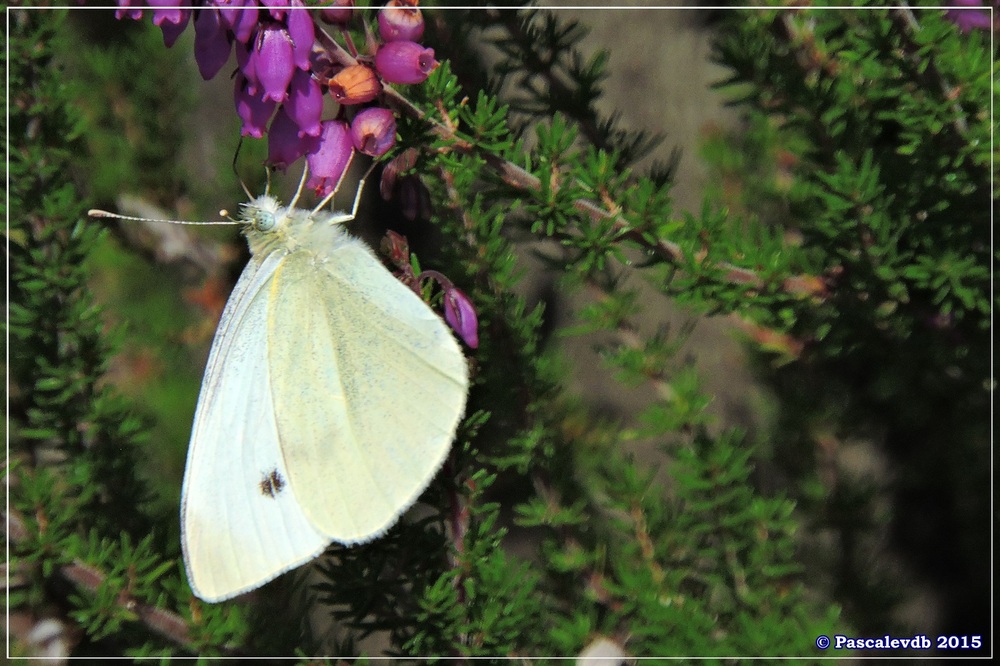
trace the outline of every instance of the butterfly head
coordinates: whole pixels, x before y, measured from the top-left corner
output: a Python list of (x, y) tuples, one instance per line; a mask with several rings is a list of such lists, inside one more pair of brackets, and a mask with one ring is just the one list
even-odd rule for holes
[(253, 231), (265, 234), (276, 230), (285, 222), (286, 210), (275, 198), (268, 195), (264, 195), (255, 198), (250, 202), (242, 206), (241, 220), (247, 224)]
[(290, 252), (304, 249), (322, 255), (342, 241), (347, 236), (338, 223), (352, 217), (341, 214), (329, 214), (317, 220), (313, 211), (283, 205), (276, 199), (268, 195), (261, 195), (242, 205), (240, 220), (244, 226), (243, 230), (253, 254), (266, 253), (280, 249)]

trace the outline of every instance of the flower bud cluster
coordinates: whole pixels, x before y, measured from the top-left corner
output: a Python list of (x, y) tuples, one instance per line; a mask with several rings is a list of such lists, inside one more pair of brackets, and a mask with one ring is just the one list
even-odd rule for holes
[[(172, 46), (190, 22), (195, 26), (195, 59), (203, 79), (217, 76), (235, 51), (234, 103), (242, 124), (242, 136), (268, 139), (268, 163), (281, 170), (305, 155), (311, 175), (308, 185), (323, 197), (335, 188), (356, 151), (375, 157), (385, 154), (395, 145), (396, 123), (392, 111), (376, 104), (384, 84), (410, 84), (423, 82), (438, 64), (432, 50), (417, 43), (424, 31), (424, 20), (415, 0), (391, 0), (378, 12), (378, 32), (381, 39), (372, 55), (358, 57), (358, 65), (335, 65), (316, 42), (315, 12), (326, 23), (340, 26), (352, 52), (353, 47), (345, 26), (360, 13), (353, 10), (353, 0), (334, 0), (329, 7), (312, 11), (298, 0), (118, 0), (118, 18), (141, 19), (144, 8), (151, 11), (153, 23), (162, 29), (165, 45)], [(324, 119), (324, 101), (328, 95), (338, 104), (335, 117)]]
[[(376, 104), (385, 84), (421, 84), (438, 65), (433, 50), (418, 43), (425, 28), (416, 0), (391, 0), (377, 13), (379, 43), (370, 38), (372, 55), (358, 55), (346, 27), (355, 16), (352, 0), (333, 0), (327, 8), (309, 9), (299, 0), (118, 0), (117, 18), (141, 19), (144, 9), (151, 10), (153, 23), (162, 29), (165, 45), (172, 46), (190, 22), (195, 26), (195, 57), (201, 76), (207, 80), (217, 76), (235, 51), (234, 103), (242, 124), (242, 136), (268, 139), (268, 164), (283, 170), (304, 155), (311, 176), (306, 184), (322, 197), (335, 190), (356, 151), (376, 157), (386, 154), (396, 143), (396, 120), (391, 110)], [(478, 322), (473, 303), (442, 274), (430, 270), (414, 276), (404, 239), (397, 237), (392, 254), (394, 262), (409, 269), (399, 276), (418, 291), (422, 280), (435, 280), (442, 286), (445, 320), (470, 347), (478, 346)], [(338, 27), (357, 64), (338, 65), (317, 42), (314, 14), (327, 23)], [(398, 179), (414, 216), (429, 206), (418, 178), (404, 175)], [(399, 172), (413, 167), (412, 154), (388, 167), (394, 184)], [(338, 105), (334, 118), (324, 118), (324, 102), (328, 96)]]

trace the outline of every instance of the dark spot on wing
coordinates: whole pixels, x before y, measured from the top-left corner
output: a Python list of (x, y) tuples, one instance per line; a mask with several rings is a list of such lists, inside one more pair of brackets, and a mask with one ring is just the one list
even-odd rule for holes
[(275, 468), (270, 472), (269, 479), (271, 482), (275, 495), (279, 494), (285, 486), (285, 481)]
[(275, 499), (283, 490), (286, 485), (285, 481), (276, 468), (274, 468), (269, 472), (263, 473), (259, 483), (259, 487), (261, 494)]

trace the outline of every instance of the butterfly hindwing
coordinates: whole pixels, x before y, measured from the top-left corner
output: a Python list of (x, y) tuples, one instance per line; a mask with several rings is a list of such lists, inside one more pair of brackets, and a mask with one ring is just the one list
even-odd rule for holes
[(361, 242), (345, 234), (321, 261), (309, 251), (290, 252), (274, 274), (275, 288), (282, 296), (271, 301), (268, 325), (270, 362), (276, 421), (289, 478), (304, 512), (316, 529), (347, 545), (372, 539), (388, 529), (428, 485), (445, 458), (464, 408), (468, 383), (467, 366), (459, 346), (442, 320), (415, 294), (393, 276)]

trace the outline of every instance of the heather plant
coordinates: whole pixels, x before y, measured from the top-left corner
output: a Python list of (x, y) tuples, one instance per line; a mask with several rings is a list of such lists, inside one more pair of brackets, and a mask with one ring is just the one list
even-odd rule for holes
[[(223, 1), (174, 10), (129, 2), (117, 20), (80, 11), (10, 10), (10, 252), (9, 481), (10, 613), (32, 628), (15, 637), (22, 656), (48, 647), (86, 657), (283, 656), (314, 664), (322, 656), (481, 657), (539, 661), (609, 647), (636, 656), (826, 656), (850, 653), (817, 648), (817, 637), (935, 630), (981, 639), (977, 654), (988, 654), (990, 395), (990, 55), (988, 31), (938, 9), (773, 9), (724, 13), (718, 26), (717, 57), (732, 73), (721, 89), (746, 114), (743, 132), (712, 137), (704, 153), (729, 187), (708, 193), (700, 212), (673, 210), (670, 163), (640, 174), (634, 165), (661, 139), (597, 112), (608, 54), (585, 57), (577, 46), (584, 29), (556, 13), (529, 9), (419, 10), (407, 1), (382, 10), (272, 2), (241, 10)], [(180, 388), (188, 404), (163, 416), (122, 399), (116, 348), (164, 329), (170, 354), (198, 365), (193, 342), (211, 315), (169, 314), (157, 296), (138, 323), (94, 306), (93, 280), (102, 259), (121, 271), (143, 253), (156, 263), (153, 281), (199, 285), (182, 291), (212, 312), (240, 241), (204, 234), (136, 239), (84, 215), (91, 202), (111, 207), (118, 191), (131, 188), (160, 207), (202, 211), (242, 196), (230, 161), (251, 190), (263, 187), (262, 162), (280, 172), (307, 168), (317, 201), (329, 195), (352, 161), (378, 161), (379, 219), (399, 218), (381, 242), (386, 263), (411, 285), (439, 295), (442, 315), (468, 346), (473, 385), (452, 454), (416, 508), (382, 538), (355, 547), (332, 547), (313, 563), (233, 601), (208, 605), (192, 595), (181, 564), (176, 504), (180, 476), (155, 463), (167, 448), (182, 461), (185, 441), (158, 433), (157, 420), (190, 421), (198, 384)], [(753, 437), (710, 418), (697, 367), (680, 353), (685, 333), (638, 323), (659, 309), (628, 282), (643, 279), (661, 299), (737, 320), (776, 401), (774, 423)], [(547, 266), (563, 290), (590, 296), (561, 335), (600, 335), (609, 377), (650, 395), (632, 427), (596, 415), (566, 387), (569, 363), (550, 342), (550, 318), (520, 295), (519, 244), (545, 241)], [(231, 88), (233, 103), (217, 160), (184, 174), (184, 140), (203, 120), (187, 116), (198, 75)], [(929, 582), (940, 589), (940, 622), (913, 622), (899, 612), (907, 587)], [(888, 477), (853, 472), (847, 457), (858, 442), (890, 460)], [(624, 452), (638, 438), (659, 444), (665, 474)], [(141, 366), (160, 383), (175, 370), (144, 354)]]
[[(990, 100), (993, 78), (987, 16), (981, 8), (945, 12), (898, 9), (870, 11), (759, 12), (744, 29), (730, 32), (719, 42), (718, 57), (734, 71), (726, 86), (738, 90), (748, 110), (747, 131), (735, 142), (722, 142), (708, 150), (726, 182), (742, 182), (734, 207), (767, 215), (768, 228), (794, 241), (789, 252), (823, 280), (822, 295), (773, 312), (781, 319), (755, 335), (768, 339), (769, 355), (787, 362), (766, 364), (762, 375), (776, 391), (780, 408), (769, 454), (799, 507), (808, 511), (811, 533), (836, 537), (836, 547), (810, 549), (825, 569), (841, 570), (832, 585), (856, 627), (867, 633), (911, 627), (899, 610), (921, 588), (937, 599), (938, 632), (958, 635), (988, 633), (991, 596), (982, 582), (991, 570), (986, 524), (990, 524), (991, 350), (992, 218)], [(861, 451), (884, 461), (862, 470), (848, 461)], [(767, 39), (759, 39), (765, 25), (772, 28)]]

